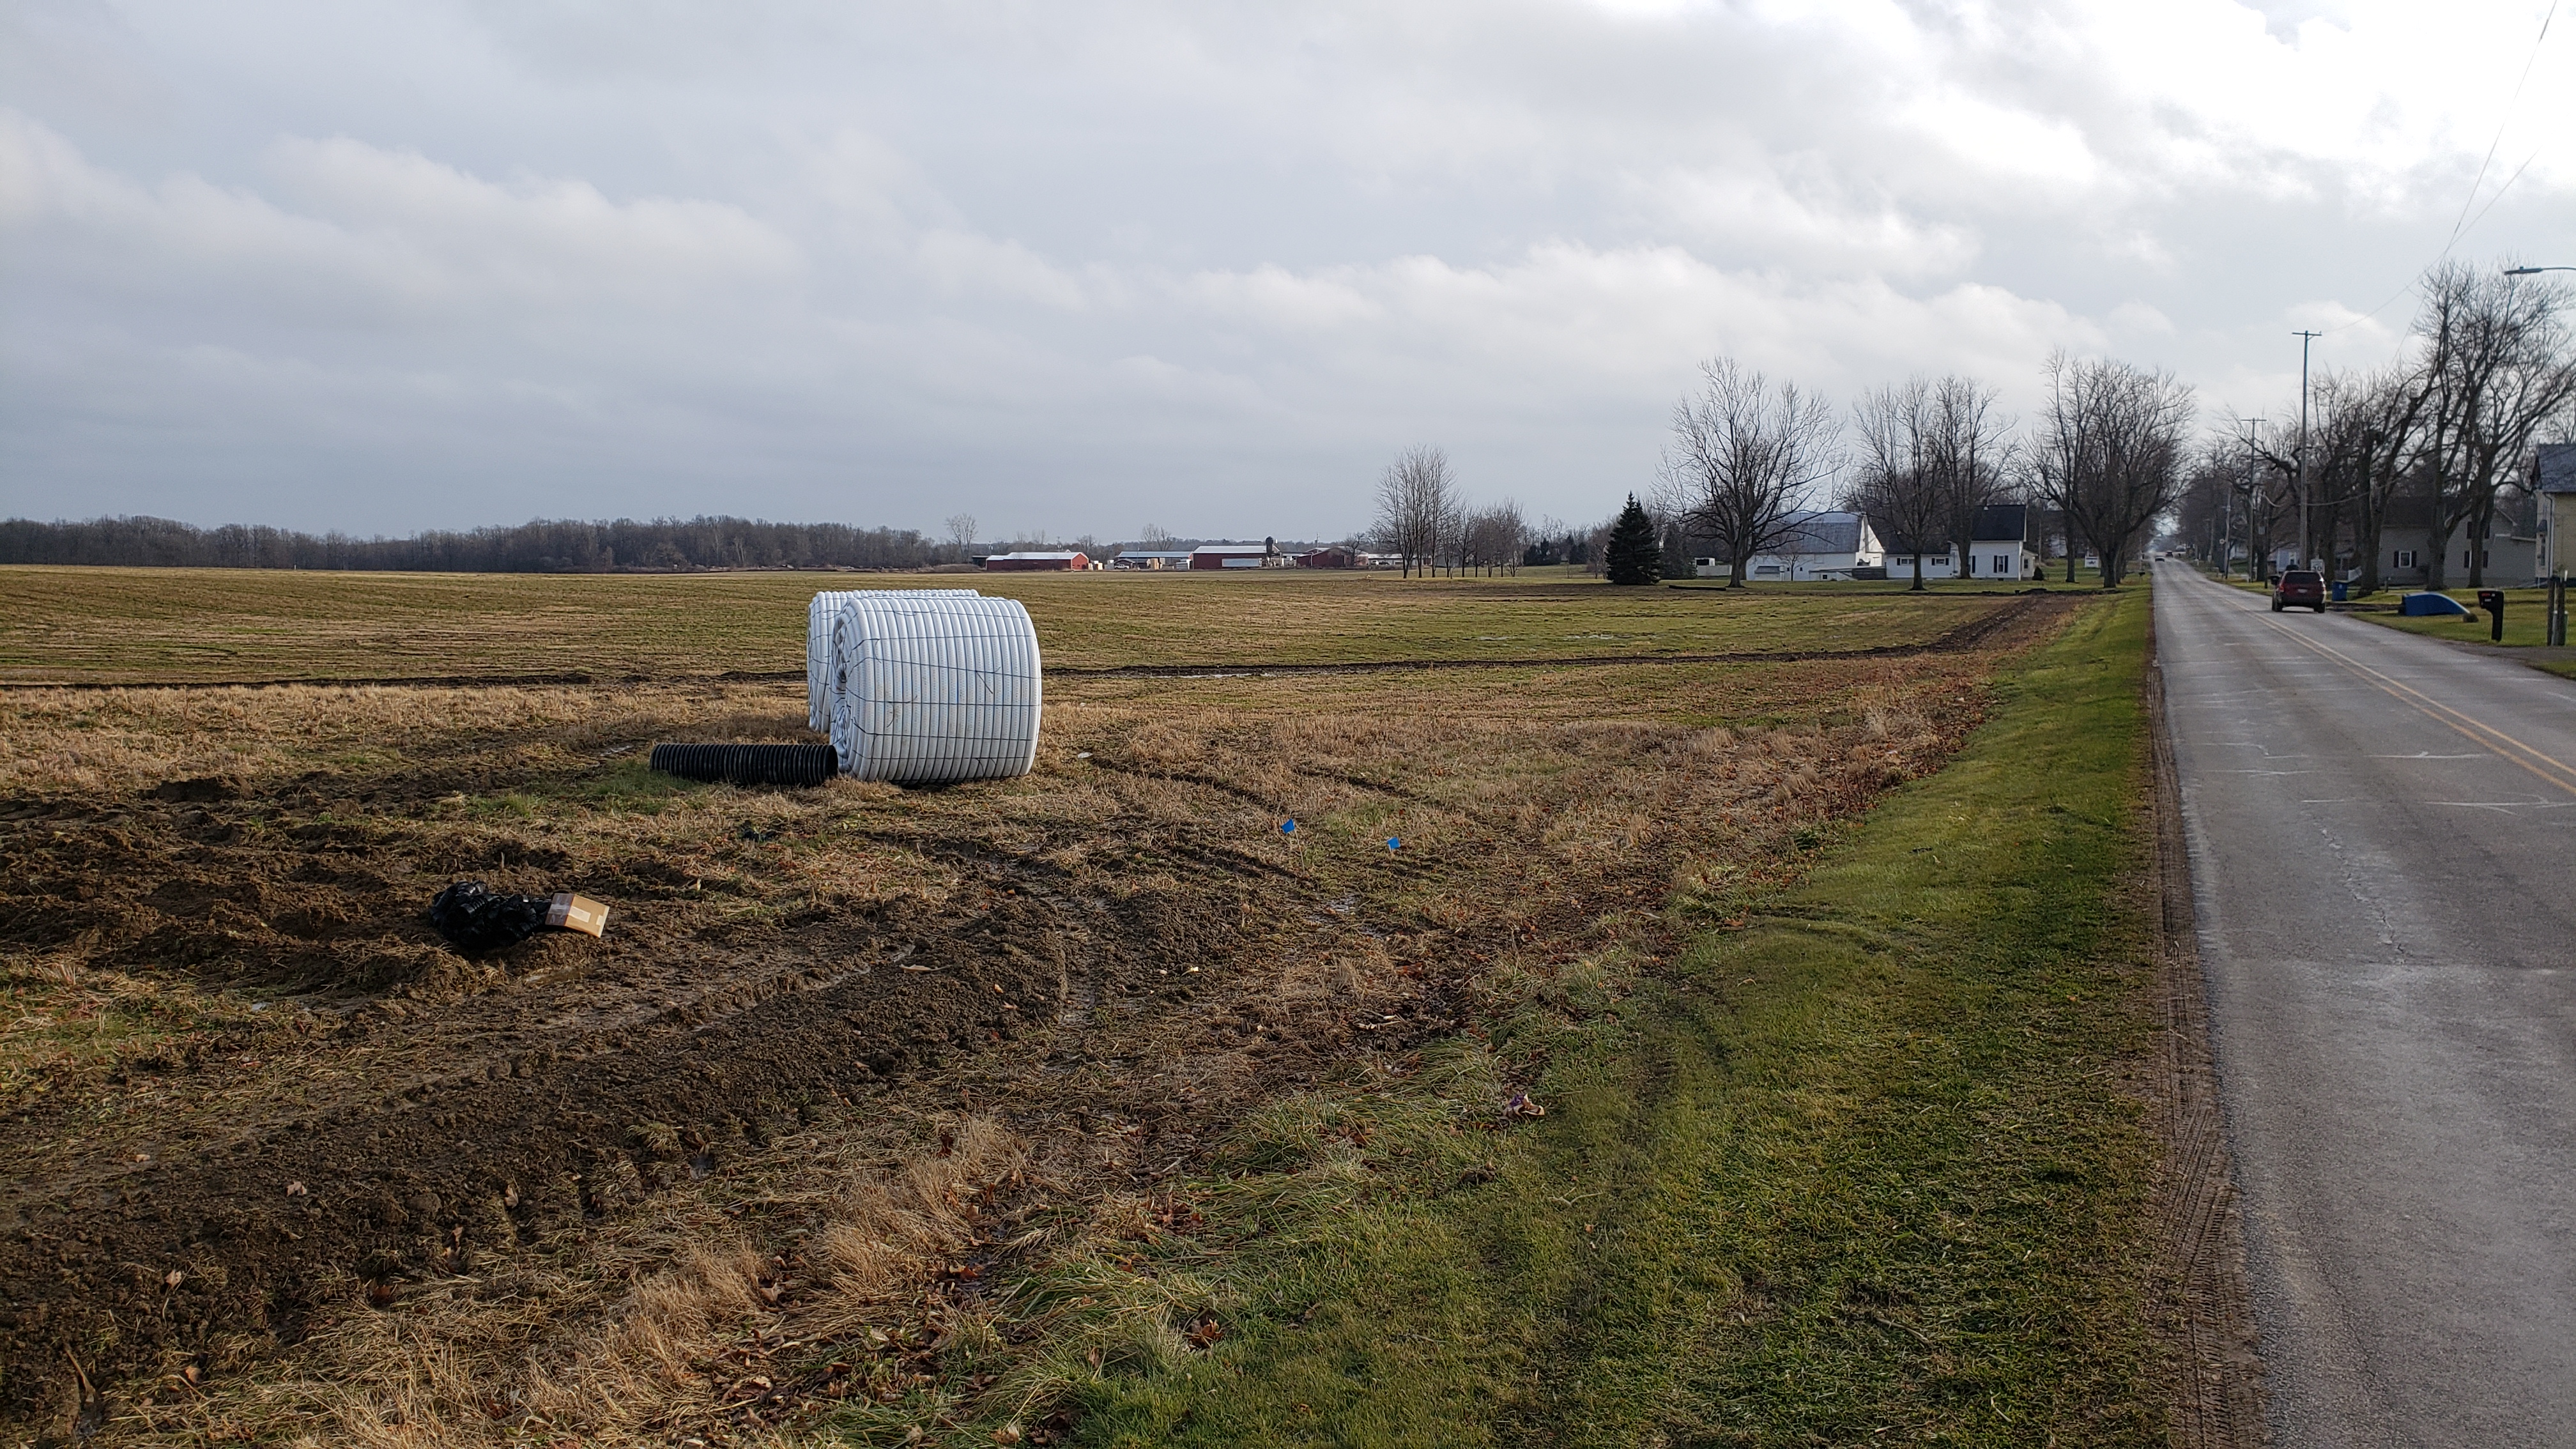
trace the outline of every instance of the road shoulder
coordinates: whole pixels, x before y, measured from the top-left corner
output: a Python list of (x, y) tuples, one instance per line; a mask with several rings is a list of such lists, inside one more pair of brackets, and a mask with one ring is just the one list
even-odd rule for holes
[(2157, 902), (2155, 941), (2161, 1016), (2148, 1123), (2162, 1149), (2151, 1201), (2156, 1239), (2154, 1324), (2168, 1356), (2171, 1442), (2180, 1449), (2228, 1449), (2265, 1443), (2265, 1385), (2251, 1308), (2239, 1189), (2228, 1144), (2212, 1045), (2179, 780), (2165, 702), (2163, 670), (2151, 624), (2144, 685), (2152, 766), (2153, 886)]

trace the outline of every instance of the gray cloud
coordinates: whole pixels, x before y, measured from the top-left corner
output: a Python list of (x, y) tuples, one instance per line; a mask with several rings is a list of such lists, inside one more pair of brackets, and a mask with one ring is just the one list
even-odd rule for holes
[[(744, 5), (27, 3), (0, 35), (0, 511), (41, 516), (133, 511), (374, 531), (558, 516), (714, 511), (925, 526), (962, 507), (1007, 530), (1334, 535), (1361, 522), (1375, 469), (1404, 443), (1444, 443), (1476, 493), (1588, 518), (1650, 479), (1665, 413), (1699, 358), (1726, 352), (1840, 395), (1912, 370), (1971, 369), (2025, 403), (2049, 349), (2106, 350), (2179, 369), (2213, 405), (2277, 406), (2296, 378), (2292, 326), (2335, 326), (2321, 359), (2374, 362), (2396, 345), (2408, 281), (2447, 239), (2539, 28), (2528, 6), (1989, 4)], [(2480, 197), (2520, 174), (2461, 247), (2481, 259), (2576, 234), (2576, 159), (2542, 145), (2576, 119), (2576, 66), (2554, 40), (2524, 84)]]

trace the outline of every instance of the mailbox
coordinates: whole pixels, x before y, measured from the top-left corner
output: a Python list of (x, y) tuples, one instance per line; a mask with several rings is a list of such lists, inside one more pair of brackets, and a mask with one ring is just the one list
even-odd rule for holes
[(2491, 640), (2500, 643), (2502, 638), (2505, 604), (2505, 596), (2502, 590), (2483, 589), (2478, 592), (2479, 607), (2492, 613)]

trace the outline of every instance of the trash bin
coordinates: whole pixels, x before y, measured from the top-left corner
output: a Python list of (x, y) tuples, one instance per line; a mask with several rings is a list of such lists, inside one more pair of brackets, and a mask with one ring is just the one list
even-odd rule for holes
[(2345, 580), (2334, 580), (2331, 585), (2331, 601), (2338, 603), (2349, 602), (2349, 582)]

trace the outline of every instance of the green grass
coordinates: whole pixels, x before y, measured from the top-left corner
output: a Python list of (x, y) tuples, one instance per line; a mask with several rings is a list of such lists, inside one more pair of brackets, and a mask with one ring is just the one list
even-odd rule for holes
[[(1178, 1190), (1213, 1226), (1162, 1240), (1139, 1264), (1174, 1327), (1208, 1314), (1225, 1334), (1206, 1350), (1111, 1355), (1081, 1393), (1080, 1441), (1095, 1444), (2147, 1444), (2164, 1436), (2143, 1320), (2144, 1202), (2153, 1148), (2119, 1079), (2150, 1043), (2152, 981), (2140, 915), (2122, 892), (2142, 856), (2140, 672), (2147, 604), (2142, 590), (2086, 610), (2058, 642), (2010, 670), (1991, 720), (1947, 771), (1900, 790), (1858, 827), (1805, 853), (1813, 868), (1788, 888), (1672, 902), (1695, 926), (1676, 962), (1643, 961), (1633, 940), (1569, 964), (1507, 966), (1486, 1032), (1426, 1053), (1409, 1076), (1286, 1102), (1238, 1135), (1214, 1171)], [(1496, 1104), (1510, 1082), (1528, 1082), (1545, 1119), (1499, 1126)], [(1066, 1305), (1135, 1300), (1067, 1284)]]
[(1850, 648), (1923, 642), (2004, 602), (1980, 589), (1908, 595), (1900, 584), (1754, 586), (1744, 591), (1615, 587), (1550, 568), (1505, 578), (1406, 580), (1375, 572), (1262, 571), (1251, 577), (1181, 574), (854, 575), (811, 573), (660, 575), (467, 575), (0, 567), (0, 681), (141, 682), (576, 674), (604, 678), (802, 672), (807, 599), (820, 588), (970, 586), (1028, 604), (1049, 665), (1078, 667), (1658, 655)]
[[(2492, 618), (2477, 607), (2477, 589), (2454, 589), (2443, 591), (2472, 611), (2466, 619), (2456, 616), (2407, 617), (2394, 613), (2373, 612), (2359, 615), (2371, 622), (2412, 633), (2507, 649), (2536, 649), (2546, 647), (2546, 589), (2537, 588), (2505, 589), (2505, 625), (2501, 642), (2490, 640)], [(2576, 677), (2576, 656), (2528, 661), (2553, 672)]]

